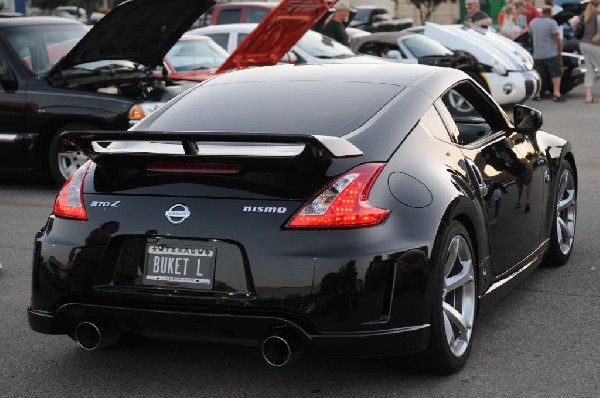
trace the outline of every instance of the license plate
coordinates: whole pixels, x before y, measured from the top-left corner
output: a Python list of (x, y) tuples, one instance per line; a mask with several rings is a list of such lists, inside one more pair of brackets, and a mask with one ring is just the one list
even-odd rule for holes
[(144, 283), (161, 286), (171, 286), (176, 285), (189, 287), (199, 289), (212, 289), (214, 280), (214, 275), (216, 252), (214, 247), (195, 245), (180, 245), (148, 244), (146, 247), (146, 264), (144, 276)]

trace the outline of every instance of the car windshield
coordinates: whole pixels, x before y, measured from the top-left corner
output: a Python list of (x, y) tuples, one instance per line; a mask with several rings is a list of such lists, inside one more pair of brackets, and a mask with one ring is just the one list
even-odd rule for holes
[(212, 40), (205, 38), (197, 38), (199, 39), (180, 40), (172, 47), (165, 57), (167, 61), (173, 68), (177, 72), (216, 68), (220, 66), (230, 55)]
[(438, 42), (427, 37), (422, 35), (412, 35), (404, 40), (404, 44), (413, 55), (417, 58), (432, 56), (449, 56), (453, 55), (452, 51)]
[(88, 28), (84, 25), (76, 24), (67, 24), (63, 25), (55, 24), (50, 25), (26, 26), (12, 28), (5, 31), (7, 40), (29, 70), (38, 75), (42, 75), (50, 70), (64, 55), (68, 53), (83, 36), (88, 32)]
[(308, 31), (299, 41), (296, 45), (304, 51), (317, 58), (326, 59), (347, 58), (357, 56), (354, 52), (347, 47), (328, 37), (314, 31)]

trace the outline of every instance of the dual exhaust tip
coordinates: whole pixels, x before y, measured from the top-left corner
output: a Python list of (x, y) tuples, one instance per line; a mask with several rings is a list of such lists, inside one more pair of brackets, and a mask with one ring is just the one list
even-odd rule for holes
[[(263, 341), (261, 350), (264, 360), (270, 365), (276, 367), (282, 367), (301, 357), (304, 352), (304, 345), (299, 337), (295, 334), (285, 330), (284, 332), (276, 335), (269, 336)], [(110, 327), (105, 321), (85, 321), (78, 324), (75, 331), (75, 338), (79, 345), (84, 349), (90, 351), (115, 344), (119, 339), (120, 335), (114, 327)]]
[(285, 330), (283, 333), (267, 337), (262, 344), (262, 355), (265, 361), (270, 365), (276, 367), (281, 367), (301, 357), (304, 352), (304, 344), (297, 335)]
[(106, 322), (102, 321), (97, 322), (85, 321), (77, 325), (75, 332), (75, 339), (83, 349), (90, 351), (115, 344), (119, 339), (120, 335), (114, 327), (109, 327)]

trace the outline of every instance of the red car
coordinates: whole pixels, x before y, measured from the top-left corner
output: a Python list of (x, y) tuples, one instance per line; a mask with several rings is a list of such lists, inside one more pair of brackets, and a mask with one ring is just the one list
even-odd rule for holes
[[(167, 55), (165, 64), (170, 77), (174, 79), (198, 81), (203, 81), (216, 74), (235, 69), (240, 69), (255, 66), (268, 66), (277, 64), (309, 29), (335, 4), (338, 0), (284, 0), (275, 7), (245, 39), (230, 56), (217, 65), (204, 68), (204, 59), (201, 55), (191, 55), (192, 51), (202, 51), (208, 53), (208, 42), (201, 43), (199, 38), (187, 38), (185, 34)], [(173, 60), (180, 53), (184, 54), (189, 51), (188, 55), (181, 55), (181, 62), (187, 66), (178, 68)], [(196, 66), (191, 63), (196, 56), (199, 62)], [(189, 39), (198, 42), (188, 44)]]

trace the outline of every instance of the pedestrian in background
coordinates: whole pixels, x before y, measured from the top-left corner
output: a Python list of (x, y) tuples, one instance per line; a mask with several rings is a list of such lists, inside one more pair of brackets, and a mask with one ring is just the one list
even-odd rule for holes
[(345, 29), (345, 25), (349, 20), (350, 13), (354, 11), (352, 7), (347, 2), (342, 0), (337, 2), (335, 5), (335, 10), (325, 22), (322, 33), (327, 36), (346, 46), (349, 46), (349, 39)]
[(521, 3), (518, 1), (514, 4), (506, 5), (505, 10), (504, 22), (499, 31), (505, 36), (510, 39), (514, 39), (528, 29), (526, 19), (524, 15), (519, 13), (517, 8), (515, 4)]
[(585, 95), (585, 104), (592, 104), (598, 103), (597, 99), (593, 97), (592, 90), (595, 78), (595, 70), (600, 68), (600, 0), (591, 0), (587, 5), (584, 14), (584, 20), (580, 22), (579, 17), (575, 17), (571, 23), (572, 27), (576, 29), (578, 24), (584, 23), (584, 34), (580, 42), (580, 48), (581, 52), (585, 58), (586, 70), (584, 81)]
[(486, 27), (490, 26), (492, 24), (492, 20), (489, 15), (484, 12), (480, 10), (480, 5), (479, 0), (466, 0), (465, 3), (467, 14), (465, 17), (465, 23), (470, 23), (477, 26)]
[[(552, 6), (543, 6), (541, 17), (531, 21), (529, 28), (533, 42), (533, 48), (534, 68), (540, 75), (544, 79), (548, 74), (551, 78), (553, 91), (553, 102), (563, 102), (565, 101), (560, 92), (560, 85), (562, 74), (562, 42), (559, 35), (558, 24), (552, 17)], [(536, 96), (535, 101), (541, 98)]]

